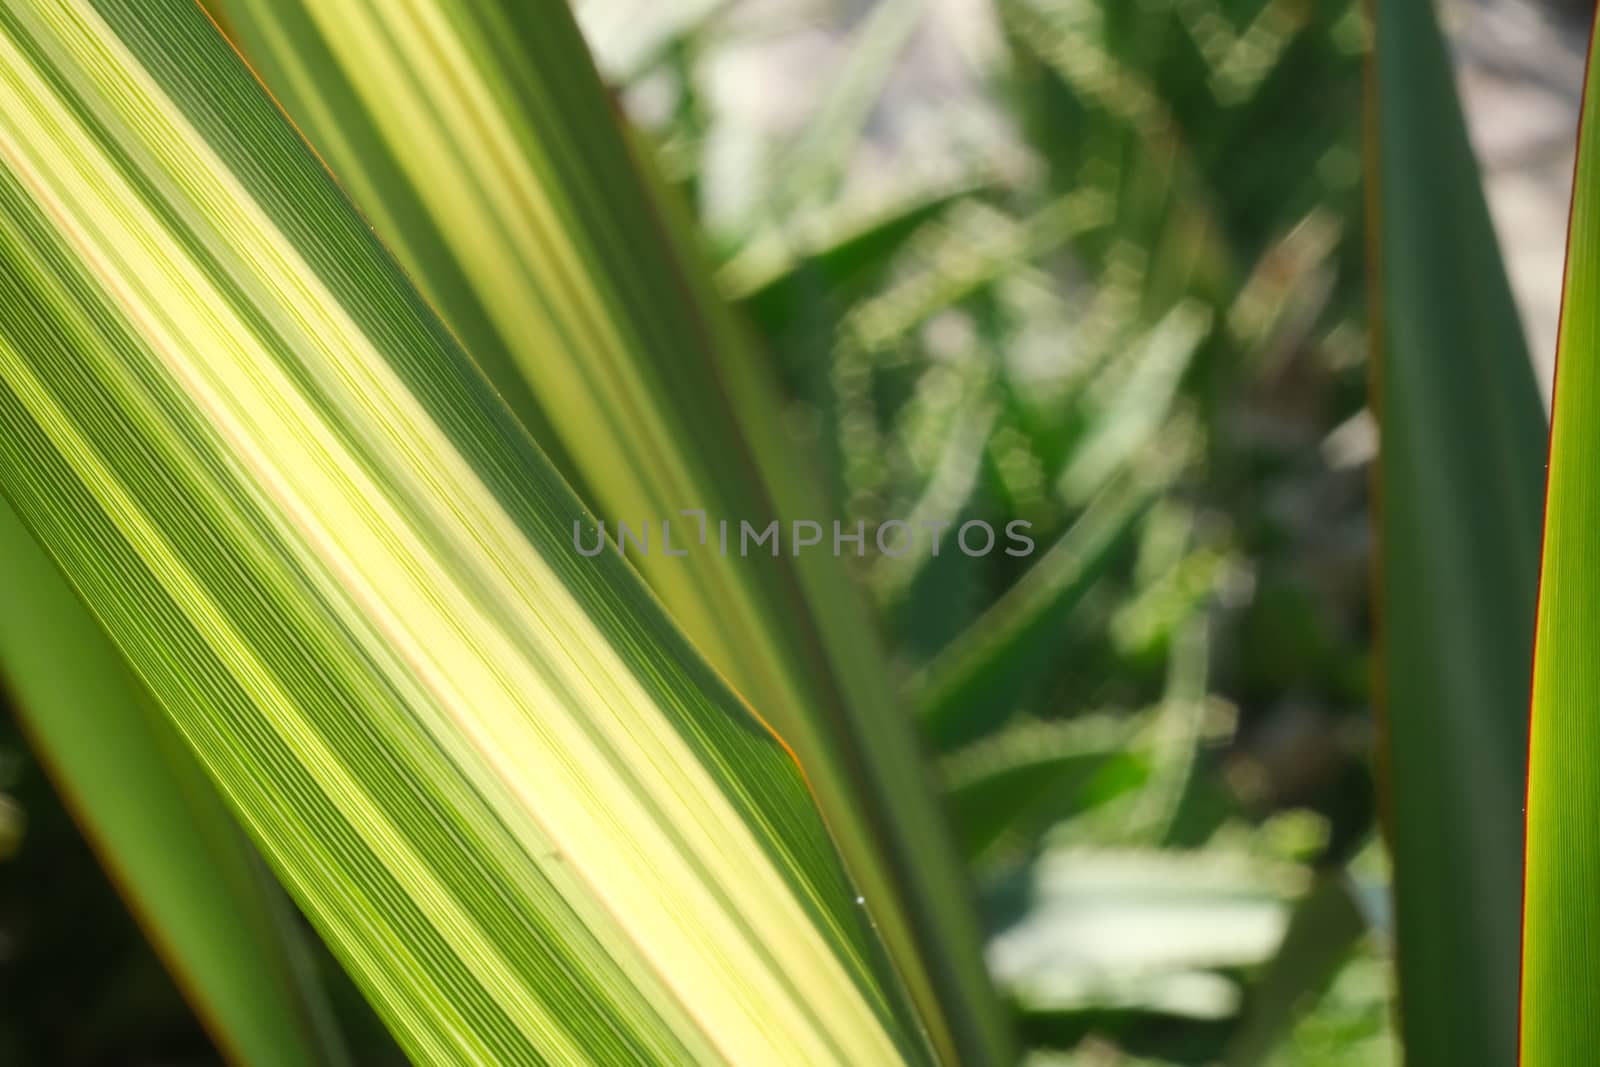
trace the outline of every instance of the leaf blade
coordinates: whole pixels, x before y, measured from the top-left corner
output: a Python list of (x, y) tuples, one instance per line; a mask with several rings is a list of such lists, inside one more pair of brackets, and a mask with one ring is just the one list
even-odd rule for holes
[(228, 0), (219, 4), (247, 52), (454, 331), (460, 334), (504, 398), (586, 500), (608, 521), (672, 521), (675, 544), (702, 543), (687, 559), (657, 551), (631, 559), (693, 641), (797, 752), (863, 897), (944, 1056), (974, 1063), (1007, 1062), (1010, 1038), (984, 971), (970, 894), (909, 722), (882, 665), (887, 660), (866, 605), (840, 563), (824, 553), (725, 556), (714, 550), (720, 518), (737, 542), (741, 526), (828, 515), (817, 481), (784, 430), (784, 410), (774, 382), (727, 312), (682, 223), (625, 142), (565, 4), (541, 5), (536, 32), (521, 10), (492, 0), (468, 5), (325, 5)]
[(0, 501), (0, 554), (12, 583), (0, 609), (0, 679), (12, 695), (26, 735), (159, 954), (217, 1043), (241, 1062), (290, 1065), (344, 1063), (345, 1056), (320, 994), (295, 955), (293, 922), (206, 779), (159, 712), (151, 706), (97, 626), (10, 509)]
[(1428, 4), (1377, 4), (1370, 114), (1377, 218), (1373, 247), (1380, 274), (1373, 388), (1382, 431), (1379, 457), (1382, 633), (1387, 828), (1394, 860), (1402, 1035), (1409, 1057), (1422, 1062), (1505, 1063), (1515, 1058), (1514, 990), (1522, 833), (1519, 820), (1527, 739), (1521, 708), (1527, 689), (1537, 571), (1544, 426), (1539, 396), (1483, 199), (1440, 32)]
[(566, 524), (583, 512), (211, 27), (188, 5), (36, 3), (1, 12), (0, 179), (0, 421), (5, 427), (3, 487), (198, 754), (271, 862), (414, 1057), (424, 1062), (919, 1062), (924, 1057), (790, 757), (701, 663), (616, 559), (579, 560), (566, 544)]
[(1593, 713), (1600, 686), (1591, 657), (1598, 592), (1592, 554), (1597, 522), (1593, 484), (1595, 364), (1597, 253), (1596, 181), (1600, 181), (1595, 106), (1597, 77), (1592, 40), (1580, 124), (1558, 345), (1531, 699), (1530, 745), (1526, 799), (1526, 854), (1520, 1006), (1520, 1062), (1531, 1067), (1566, 1062), (1592, 1048), (1596, 1030), (1590, 1012), (1596, 971), (1591, 951), (1600, 917), (1595, 912), (1596, 854), (1592, 828), (1596, 791), (1587, 761), (1598, 745)]

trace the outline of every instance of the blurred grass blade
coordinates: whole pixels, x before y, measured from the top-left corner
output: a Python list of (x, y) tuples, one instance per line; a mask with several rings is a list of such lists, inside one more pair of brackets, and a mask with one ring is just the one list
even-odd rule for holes
[[(715, 544), (716, 521), (826, 518), (822, 495), (786, 434), (783, 409), (764, 362), (746, 349), (674, 216), (636, 163), (564, 3), (313, 4), (300, 0), (226, 0), (220, 3), (250, 60), (496, 387), (602, 518), (628, 522), (673, 520), (676, 545)], [(982, 965), (970, 895), (916, 748), (911, 715), (897, 714), (880, 642), (841, 562), (825, 552), (750, 558), (703, 550), (633, 556), (636, 566), (705, 655), (796, 749), (871, 914), (945, 1057), (975, 1064), (1007, 1060), (1008, 1040)]]
[(1595, 950), (1600, 931), (1600, 848), (1594, 835), (1600, 795), (1595, 776), (1595, 754), (1600, 751), (1600, 674), (1595, 653), (1600, 627), (1600, 573), (1593, 554), (1600, 539), (1600, 502), (1594, 473), (1600, 458), (1600, 424), (1595, 413), (1600, 384), (1600, 176), (1600, 79), (1591, 42), (1579, 139), (1558, 348), (1532, 698), (1531, 745), (1527, 791), (1526, 886), (1521, 1003), (1521, 1063), (1527, 1067), (1552, 1067), (1591, 1060), (1600, 1030), (1594, 1009), (1600, 966)]
[[(924, 1044), (788, 752), (715, 677), (615, 555), (579, 558), (570, 540), (579, 505), (198, 8), (179, 0), (38, 0), (0, 7), (0, 486), (72, 582), (210, 774), (289, 889), (418, 1063), (926, 1064)], [(588, 365), (577, 343), (549, 349)]]
[(1068, 618), (1102, 572), (1110, 553), (1127, 541), (1156, 498), (1149, 479), (1130, 474), (1107, 487), (1060, 538), (990, 610), (936, 658), (919, 684), (917, 699), (925, 730), (942, 752), (959, 747), (997, 729), (1014, 710), (1027, 685), (1058, 654), (1060, 633)]
[(1268, 1062), (1302, 1015), (1326, 989), (1369, 928), (1355, 900), (1349, 875), (1341, 871), (1323, 873), (1295, 906), (1277, 952), (1252, 984), (1237, 1033), (1230, 1039), (1224, 1060), (1226, 1067), (1255, 1067)]
[(808, 202), (833, 200), (866, 124), (897, 67), (897, 61), (929, 14), (927, 0), (884, 0), (869, 9), (841, 47), (846, 54), (830, 79), (814, 116), (777, 163), (777, 179), (769, 195), (768, 209), (784, 219)]
[(1149, 784), (1140, 793), (1127, 816), (1128, 839), (1170, 846), (1181, 843), (1176, 838), (1184, 803), (1195, 787), (1195, 768), (1205, 727), (1210, 676), (1211, 638), (1207, 621), (1198, 616), (1172, 637), (1165, 692), (1142, 745), (1148, 750)]
[(1057, 250), (1074, 238), (1107, 224), (1109, 206), (1105, 197), (1093, 191), (1067, 193), (1024, 219), (1014, 219), (997, 210), (964, 205), (912, 237), (907, 257), (915, 266), (880, 293), (854, 307), (842, 327), (846, 342), (867, 353), (884, 349), (910, 333), (927, 320), (1012, 273), (1031, 260)]
[(9, 506), (0, 498), (0, 568), (7, 576), (6, 596), (0, 599), (0, 683), (11, 695), (27, 738), (131, 909), (217, 1044), (240, 1064), (291, 1067), (347, 1062), (321, 996), (298, 953), (293, 915), (171, 725), (138, 686), (116, 651)]
[(887, 273), (897, 252), (927, 224), (976, 191), (978, 185), (964, 182), (917, 189), (887, 206), (868, 210), (841, 208), (807, 230), (807, 240), (796, 242), (782, 236), (755, 238), (717, 272), (720, 285), (746, 310), (748, 317), (776, 335), (793, 332), (801, 315), (819, 303), (836, 316), (853, 301), (863, 298)]
[(1129, 751), (1129, 731), (1111, 719), (1091, 718), (1079, 720), (1025, 722), (948, 756), (940, 763), (961, 846), (970, 863), (983, 864), (998, 846), (1030, 846), (1049, 826), (1091, 809), (1144, 784), (1149, 774), (1144, 761)]
[(1401, 1030), (1410, 1063), (1504, 1065), (1516, 1056), (1516, 987), (1527, 697), (1538, 559), (1544, 428), (1539, 396), (1486, 209), (1439, 28), (1426, 1), (1374, 4), (1377, 36), (1369, 105), (1375, 269), (1374, 397), (1380, 420), (1381, 651), (1386, 825), (1394, 862)]
[(1212, 326), (1209, 311), (1196, 301), (1185, 300), (1161, 317), (1126, 361), (1126, 373), (1089, 397), (1091, 429), (1075, 450), (1072, 461), (1061, 477), (1061, 491), (1070, 502), (1083, 504), (1118, 471), (1126, 467), (1151, 444), (1171, 410), (1184, 374)]

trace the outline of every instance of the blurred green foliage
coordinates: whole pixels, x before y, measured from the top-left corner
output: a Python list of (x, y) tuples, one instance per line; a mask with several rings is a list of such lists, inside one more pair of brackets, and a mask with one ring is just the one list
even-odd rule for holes
[[(1029, 558), (953, 553), (859, 560), (896, 657), (891, 669), (921, 721), (950, 815), (985, 905), (992, 963), (1036, 1065), (1255, 1063), (1311, 1067), (1391, 1063), (1384, 862), (1372, 843), (1368, 469), (1375, 431), (1365, 413), (1365, 313), (1362, 288), (1361, 79), (1367, 35), (1359, 0), (1002, 0), (973, 8), (994, 46), (956, 85), (904, 86), (905, 72), (942, 32), (928, 5), (885, 0), (836, 39), (826, 76), (783, 89), (813, 105), (787, 128), (753, 140), (716, 94), (717, 73), (764, 42), (817, 38), (827, 24), (813, 7), (684, 1), (641, 8), (619, 0), (580, 3), (621, 97), (649, 135), (677, 189), (699, 209), (729, 293), (785, 378), (794, 442), (821, 456), (841, 519), (1030, 522), (1040, 550)], [(0, 738), (0, 866), (0, 990), (0, 1030), (13, 1048), (54, 1048), (91, 990), (112, 1035), (59, 1063), (206, 1062), (210, 1055), (160, 981), (112, 982), (155, 970), (11, 735)], [(384, 1059), (359, 1029), (350, 1040), (359, 1063)], [(59, 933), (85, 923), (95, 945)]]
[[(1389, 1054), (1385, 944), (1354, 896), (1381, 900), (1385, 873), (1370, 849), (1358, 877), (1345, 865), (1375, 837), (1370, 761), (1368, 464), (1374, 443), (1365, 395), (1360, 113), (1366, 30), (1359, 4), (1200, 0), (1144, 5), (1073, 0), (1000, 0), (992, 14), (1002, 49), (965, 90), (994, 106), (994, 129), (926, 151), (958, 165), (920, 170), (893, 126), (908, 105), (905, 73), (937, 48), (936, 29), (896, 34), (885, 3), (843, 37), (811, 118), (760, 141), (737, 182), (715, 174), (730, 118), (706, 73), (757, 35), (735, 10), (676, 27), (631, 95), (726, 258), (725, 277), (787, 377), (796, 436), (827, 457), (837, 508), (847, 520), (1030, 521), (1041, 550), (1033, 556), (871, 558), (862, 563), (947, 790), (946, 800), (986, 904), (993, 966), (1034, 1055), (1077, 1063), (1383, 1063)], [(717, 187), (761, 184), (742, 212), (717, 202)], [(946, 81), (927, 108), (962, 115)], [(796, 192), (793, 175), (830, 176), (822, 193)], [(856, 138), (840, 136), (840, 115), (853, 116)]]

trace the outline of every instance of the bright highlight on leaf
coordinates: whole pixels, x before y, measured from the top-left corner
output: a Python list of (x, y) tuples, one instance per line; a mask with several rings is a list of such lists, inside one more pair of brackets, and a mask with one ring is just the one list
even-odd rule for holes
[[(720, 520), (757, 526), (830, 513), (787, 433), (783, 406), (765, 360), (747, 345), (693, 254), (694, 243), (629, 147), (565, 2), (318, 3), (305, 0), (213, 0), (252, 64), (510, 407), (602, 519), (652, 528), (652, 551), (630, 559), (706, 658), (794, 748), (875, 924), (943, 1057), (972, 1064), (1010, 1059), (1002, 1014), (986, 979), (968, 886), (920, 759), (910, 712), (892, 689), (881, 642), (843, 563), (825, 551), (768, 558), (700, 550)], [(899, 5), (884, 28), (902, 34), (918, 5)], [(663, 552), (659, 523), (669, 521), (682, 557)]]
[(1600, 487), (1595, 477), (1600, 443), (1595, 401), (1600, 397), (1600, 120), (1600, 69), (1594, 65), (1592, 41), (1574, 187), (1558, 348), (1549, 459), (1549, 478), (1534, 664), (1527, 794), (1527, 842), (1521, 1002), (1521, 1063), (1527, 1067), (1552, 1067), (1589, 1060), (1600, 1035), (1594, 1000), (1600, 981), (1600, 960), (1594, 951), (1600, 934), (1600, 846), (1595, 831), (1600, 792), (1594, 761), (1600, 745), (1600, 662), (1595, 655), (1600, 633), (1600, 572), (1594, 551), (1600, 540)]
[[(716, 679), (617, 559), (578, 559), (567, 540), (578, 505), (203, 16), (185, 3), (36, 1), (0, 10), (0, 485), (174, 721), (285, 882), (418, 1062), (877, 1064), (926, 1062), (927, 1053), (788, 753)], [(570, 340), (551, 356), (583, 363), (582, 345)]]

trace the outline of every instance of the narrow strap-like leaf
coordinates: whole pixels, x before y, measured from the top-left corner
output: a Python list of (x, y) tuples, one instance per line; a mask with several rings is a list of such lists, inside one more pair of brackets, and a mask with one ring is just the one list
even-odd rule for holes
[(1374, 316), (1372, 387), (1382, 434), (1377, 476), (1380, 560), (1378, 584), (1383, 813), (1394, 862), (1400, 1027), (1410, 1063), (1500, 1066), (1515, 1058), (1515, 1001), (1527, 693), (1537, 572), (1545, 426), (1539, 395), (1501, 262), (1431, 0), (1384, 0), (1374, 5), (1376, 39), (1369, 104)]
[[(580, 507), (199, 9), (179, 0), (31, 0), (0, 11), (0, 485), (199, 756), (275, 869), (419, 1063), (583, 1063), (882, 1064), (926, 1058), (791, 757), (703, 664), (619, 559), (578, 557), (569, 536)], [(552, 346), (550, 359), (583, 360), (581, 347)]]
[(1527, 830), (1521, 1002), (1521, 1063), (1526, 1067), (1555, 1067), (1591, 1061), (1600, 1042), (1600, 781), (1600, 559), (1600, 351), (1600, 109), (1600, 70), (1595, 66), (1592, 40), (1578, 146), (1558, 347), (1532, 691), (1531, 736), (1526, 799)]
[[(565, 2), (212, 0), (270, 88), (515, 412), (603, 520), (650, 528), (650, 549), (631, 560), (706, 657), (796, 749), (869, 911), (944, 1057), (969, 1064), (1002, 1063), (1010, 1057), (1003, 1019), (986, 978), (969, 891), (920, 757), (909, 710), (899, 698), (862, 597), (827, 546), (800, 554), (739, 551), (740, 523), (815, 521), (832, 534), (814, 473), (797, 456), (768, 364), (741, 339), (678, 217), (636, 160)], [(662, 543), (662, 521), (672, 522), (673, 550)], [(724, 521), (735, 547), (720, 548)]]
[(152, 704), (74, 593), (4, 500), (0, 498), (0, 567), (7, 589), (0, 601), (0, 685), (10, 696), (29, 743), (136, 918), (217, 1044), (238, 1062), (265, 1067), (302, 1067), (346, 1062), (320, 990), (312, 980), (296, 918), (167, 718)]

